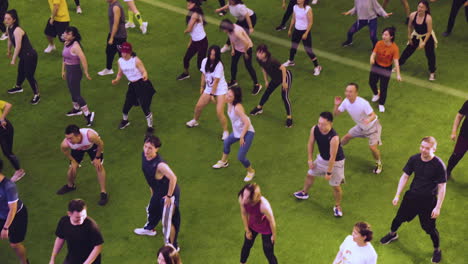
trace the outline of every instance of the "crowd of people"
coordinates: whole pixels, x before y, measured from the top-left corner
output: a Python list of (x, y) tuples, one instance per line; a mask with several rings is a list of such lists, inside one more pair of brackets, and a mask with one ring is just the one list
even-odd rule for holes
[[(257, 235), (261, 233), (265, 256), (270, 264), (278, 263), (274, 250), (277, 239), (277, 229), (272, 207), (260, 190), (260, 186), (252, 182), (256, 172), (247, 156), (256, 134), (254, 127), (244, 108), (242, 100), (243, 92), (237, 79), (238, 61), (242, 58), (252, 81), (252, 94), (257, 95), (263, 89), (253, 65), (254, 57), (260, 66), (266, 88), (258, 104), (249, 113), (253, 116), (261, 114), (269, 98), (279, 85), (286, 112), (285, 126), (290, 129), (293, 125), (290, 91), (292, 87), (294, 60), (300, 41), (313, 64), (313, 76), (319, 76), (323, 70), (312, 48), (313, 9), (308, 0), (290, 0), (288, 4), (283, 0), (282, 6), (286, 11), (276, 31), (287, 30), (287, 22), (292, 15), (287, 34), (291, 39), (289, 59), (283, 64), (273, 57), (266, 44), (255, 45), (251, 37), (257, 23), (257, 14), (240, 0), (219, 1), (220, 8), (213, 11), (223, 17), (229, 12), (237, 20), (223, 19), (218, 26), (228, 37), (224, 45), (209, 45), (205, 27), (207, 23), (201, 0), (187, 0), (186, 30), (190, 39), (183, 61), (183, 72), (175, 79), (180, 81), (190, 78), (190, 60), (197, 54), (197, 69), (201, 72), (200, 95), (191, 120), (185, 124), (190, 128), (197, 127), (203, 109), (211, 102), (216, 104), (216, 113), (222, 128), (223, 152), (220, 160), (211, 167), (216, 169), (227, 168), (232, 145), (238, 141), (240, 145), (237, 158), (246, 169), (245, 185), (238, 193), (241, 217), (244, 228), (244, 240), (240, 256), (240, 263), (246, 263)], [(164, 245), (157, 253), (157, 263), (180, 264), (178, 237), (181, 223), (179, 207), (181, 192), (176, 174), (159, 154), (162, 143), (155, 135), (151, 105), (155, 91), (142, 60), (135, 53), (132, 44), (127, 41), (127, 30), (136, 27), (135, 18), (143, 35), (147, 33), (148, 22), (144, 21), (133, 0), (127, 0), (128, 18), (119, 0), (107, 0), (109, 29), (106, 46), (106, 66), (98, 75), (116, 75), (111, 84), (117, 85), (124, 74), (129, 83), (118, 129), (124, 129), (130, 125), (129, 112), (133, 106), (140, 106), (147, 121), (147, 130), (142, 149), (142, 170), (150, 191), (147, 220), (143, 227), (134, 229), (134, 234), (152, 236), (157, 234), (155, 228), (161, 221)], [(368, 101), (358, 95), (360, 87), (355, 83), (348, 83), (345, 89), (345, 98), (335, 96), (333, 112), (323, 111), (318, 117), (317, 124), (311, 128), (308, 143), (308, 169), (302, 189), (292, 193), (297, 199), (306, 200), (317, 176), (325, 178), (332, 188), (334, 199), (332, 210), (335, 217), (342, 217), (343, 184), (345, 180), (345, 145), (353, 138), (367, 138), (370, 150), (375, 161), (373, 173), (380, 174), (384, 168), (379, 147), (382, 143), (382, 124)], [(104, 141), (92, 127), (96, 116), (81, 95), (81, 80), (83, 76), (91, 80), (79, 30), (71, 24), (66, 0), (48, 0), (51, 12), (44, 31), (48, 44), (44, 52), (50, 53), (57, 49), (55, 38), (63, 44), (62, 77), (66, 81), (72, 100), (72, 108), (66, 116), (84, 115), (86, 129), (72, 123), (66, 126), (60, 149), (69, 161), (67, 183), (56, 192), (60, 195), (76, 190), (77, 171), (86, 153), (95, 167), (100, 188), (99, 206), (105, 206), (109, 202), (104, 165)], [(443, 161), (435, 155), (437, 140), (430, 135), (421, 139), (419, 153), (410, 157), (404, 168), (392, 203), (396, 206), (411, 175), (415, 177), (404, 195), (389, 232), (379, 240), (383, 245), (398, 239), (397, 229), (403, 224), (419, 216), (422, 229), (429, 235), (433, 243), (432, 263), (439, 263), (442, 258), (439, 233), (435, 225), (445, 198), (447, 180), (468, 149), (468, 122), (464, 122), (458, 134), (459, 126), (468, 113), (468, 100), (455, 117), (451, 137), (457, 143), (446, 168)], [(403, 81), (399, 69), (416, 50), (424, 48), (428, 62), (429, 81), (435, 81), (437, 39), (433, 29), (432, 18), (428, 1), (419, 0), (416, 11), (411, 13), (408, 1), (402, 1), (407, 18), (408, 43), (401, 55), (395, 40), (395, 27), (384, 28), (379, 41), (378, 17), (389, 18), (392, 14), (385, 11), (388, 0), (381, 6), (377, 0), (355, 0), (353, 8), (342, 15), (357, 15), (357, 20), (348, 31), (343, 47), (353, 45), (353, 35), (368, 25), (372, 44), (370, 59), (369, 86), (373, 92), (372, 102), (378, 102), (379, 112), (384, 114), (388, 88), (392, 73), (396, 72), (396, 81)], [(22, 264), (29, 263), (24, 245), (28, 222), (27, 208), (19, 198), (15, 183), (23, 178), (26, 173), (13, 151), (13, 127), (7, 117), (13, 105), (0, 99), (0, 142), (3, 153), (16, 171), (10, 179), (3, 174), (3, 163), (0, 159), (0, 213), (1, 239), (8, 239)], [(87, 204), (79, 198), (69, 201), (67, 213), (58, 222), (50, 263), (54, 263), (65, 242), (68, 248), (65, 263), (100, 263), (104, 239), (96, 222), (87, 215)], [(18, 72), (15, 86), (7, 92), (11, 94), (23, 92), (23, 82), (27, 79), (33, 92), (32, 105), (39, 104), (41, 96), (35, 74), (38, 61), (38, 55), (20, 22), (18, 12), (14, 9), (8, 10), (8, 0), (0, 0), (1, 40), (7, 40), (7, 50), (13, 66), (18, 60)], [(377, 263), (377, 254), (372, 246), (373, 234), (370, 224), (358, 221), (353, 227), (352, 234), (342, 242), (333, 264)], [(341, 138), (333, 127), (336, 117), (346, 111), (356, 124)], [(457, 11), (464, 5), (468, 21), (468, 0), (454, 0), (445, 36), (451, 35)], [(224, 74), (225, 68), (220, 54), (231, 52), (230, 81), (226, 81)], [(79, 0), (75, 0), (76, 14), (84, 14)], [(113, 70), (115, 54), (119, 56), (117, 74)], [(229, 132), (226, 111), (233, 131)], [(319, 153), (314, 157), (315, 143)]]

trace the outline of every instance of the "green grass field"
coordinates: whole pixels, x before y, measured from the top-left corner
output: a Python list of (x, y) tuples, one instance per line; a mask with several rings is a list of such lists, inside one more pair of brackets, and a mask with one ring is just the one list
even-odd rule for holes
[[(302, 186), (307, 169), (307, 142), (310, 128), (316, 123), (319, 113), (333, 108), (333, 96), (342, 95), (347, 82), (355, 82), (361, 85), (360, 95), (370, 101), (371, 91), (367, 84), (369, 72), (358, 65), (368, 64), (370, 52), (368, 30), (364, 29), (355, 36), (354, 47), (340, 48), (347, 30), (356, 18), (339, 15), (353, 6), (353, 0), (322, 0), (314, 9), (313, 43), (324, 69), (319, 77), (312, 76), (312, 64), (303, 52), (297, 53), (291, 96), (295, 126), (290, 129), (284, 127), (284, 110), (279, 92), (272, 95), (261, 116), (250, 117), (257, 133), (248, 157), (257, 171), (255, 179), (272, 205), (277, 223), (278, 234), (275, 250), (280, 263), (331, 263), (341, 243), (357, 221), (368, 221), (373, 227), (375, 238), (373, 244), (379, 256), (379, 264), (430, 263), (433, 244), (415, 220), (399, 229), (400, 240), (382, 247), (378, 241), (388, 230), (397, 210), (391, 204), (402, 169), (409, 156), (418, 152), (420, 137), (434, 135), (440, 141), (436, 154), (447, 162), (454, 144), (449, 137), (454, 116), (466, 98), (431, 89), (424, 52), (416, 52), (403, 68), (403, 82), (391, 81), (386, 113), (379, 115), (383, 128), (381, 152), (385, 169), (381, 175), (371, 174), (373, 162), (365, 140), (356, 139), (344, 148), (346, 159), (346, 183), (344, 187), (343, 218), (337, 219), (332, 216), (333, 197), (329, 185), (323, 180), (316, 181), (308, 201), (297, 201), (291, 194)], [(105, 241), (103, 255), (103, 263), (156, 263), (156, 250), (163, 245), (162, 237), (141, 237), (134, 234), (132, 229), (143, 226), (147, 217), (145, 210), (150, 194), (140, 168), (143, 135), (146, 123), (140, 108), (134, 108), (130, 114), (131, 125), (123, 131), (117, 129), (126, 90), (126, 81), (112, 87), (110, 76), (100, 77), (96, 73), (105, 67), (105, 42), (108, 30), (106, 0), (82, 0), (83, 15), (75, 15), (73, 1), (68, 1), (73, 25), (80, 29), (93, 80), (82, 80), (82, 94), (96, 115), (94, 129), (99, 132), (105, 143), (105, 166), (108, 177), (109, 204), (103, 208), (97, 205), (99, 191), (94, 168), (86, 159), (78, 173), (77, 191), (61, 196), (54, 194), (65, 182), (68, 162), (59, 149), (66, 125), (73, 123), (84, 126), (83, 117), (66, 117), (65, 113), (72, 107), (66, 83), (60, 78), (61, 50), (48, 55), (42, 52), (47, 45), (43, 30), (50, 12), (46, 1), (10, 0), (10, 7), (18, 10), (21, 22), (39, 55), (39, 63), (36, 75), (41, 89), (42, 100), (36, 107), (29, 104), (32, 94), (27, 82), (23, 94), (10, 95), (5, 92), (14, 85), (17, 70), (4, 55), (0, 58), (3, 99), (14, 105), (9, 117), (16, 130), (14, 150), (28, 174), (18, 184), (19, 194), (29, 209), (29, 227), (25, 243), (31, 263), (48, 263), (54, 241), (57, 222), (65, 214), (68, 200), (79, 197), (89, 202), (88, 214), (100, 225)], [(145, 20), (149, 21), (148, 34), (143, 36), (138, 30), (130, 30), (128, 39), (145, 64), (157, 92), (152, 105), (157, 133), (164, 144), (160, 151), (178, 177), (181, 193), (182, 224), (179, 240), (183, 262), (189, 264), (237, 263), (243, 240), (243, 231), (236, 194), (243, 185), (244, 169), (235, 157), (239, 145), (234, 146), (230, 167), (219, 171), (210, 168), (221, 157), (220, 129), (213, 104), (204, 110), (199, 128), (189, 129), (184, 126), (191, 117), (198, 95), (200, 78), (193, 59), (191, 65), (192, 78), (181, 82), (174, 79), (182, 71), (182, 60), (189, 38), (183, 32), (185, 25), (184, 15), (161, 7), (160, 2), (185, 9), (185, 1), (156, 0), (138, 0), (137, 4)], [(443, 263), (459, 264), (467, 263), (467, 214), (468, 162), (466, 157), (454, 171), (455, 181), (449, 182), (446, 197), (438, 223), (443, 251)], [(466, 47), (468, 40), (464, 15), (461, 10), (452, 37), (442, 38), (452, 1), (441, 1), (432, 4), (434, 30), (440, 34), (437, 52), (437, 84), (455, 89), (468, 96), (466, 70)], [(270, 46), (274, 57), (282, 61), (287, 59), (289, 52), (287, 33), (274, 31), (282, 16), (281, 1), (258, 1), (246, 0), (246, 4), (257, 13), (258, 21), (253, 39), (255, 45), (264, 42)], [(407, 41), (403, 9), (399, 1), (393, 0), (387, 10), (395, 13), (390, 19), (379, 19), (379, 30), (394, 24), (398, 29), (396, 42), (402, 52)], [(261, 95), (250, 96), (251, 82), (241, 61), (238, 81), (244, 89), (244, 107), (250, 111), (258, 102)], [(205, 26), (210, 44), (222, 45), (226, 37), (214, 24)], [(0, 264), (17, 263), (17, 258), (4, 240), (0, 245)], [(334, 127), (341, 136), (353, 125), (351, 118), (346, 114), (335, 119)], [(248, 263), (266, 263), (261, 247), (261, 242), (258, 238)], [(218, 7), (218, 1), (210, 0), (202, 6), (208, 16), (219, 19), (213, 10)], [(226, 79), (230, 77), (229, 55), (223, 55)], [(14, 173), (11, 165), (5, 160), (4, 172), (8, 177)], [(61, 261), (67, 252), (65, 247), (56, 261)], [(6, 42), (0, 42), (2, 55), (6, 49)], [(404, 82), (407, 76), (417, 78), (414, 82)], [(412, 0), (409, 5), (415, 11), (416, 1)], [(256, 62), (257, 75), (262, 76)], [(337, 57), (325, 56), (325, 51)], [(284, 40), (272, 42), (273, 37)]]

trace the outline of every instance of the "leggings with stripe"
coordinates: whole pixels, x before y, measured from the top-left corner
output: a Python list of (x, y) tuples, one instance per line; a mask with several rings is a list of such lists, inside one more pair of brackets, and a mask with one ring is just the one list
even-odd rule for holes
[(292, 86), (292, 73), (288, 70), (287, 69), (286, 80), (288, 87), (285, 91), (282, 87), (282, 79), (272, 79), (269, 83), (269, 84), (260, 101), (259, 105), (263, 107), (263, 106), (268, 100), (270, 96), (275, 90), (279, 85), (281, 89), (282, 100), (283, 100), (287, 115), (291, 115), (291, 104), (289, 98), (289, 93)]
[[(165, 207), (165, 199), (167, 198), (162, 198), (156, 195), (153, 195), (147, 208), (147, 223), (145, 224), (144, 229), (151, 230), (155, 228), (159, 222), (162, 221), (163, 238), (165, 243), (171, 243), (177, 249), (177, 239), (180, 227), (180, 213), (178, 207), (178, 197), (174, 196), (169, 199), (171, 199), (171, 203), (169, 207)], [(175, 234), (174, 241), (170, 242), (170, 235), (172, 224), (175, 229)]]
[(305, 30), (300, 30), (294, 29), (293, 33), (292, 34), (292, 42), (290, 51), (290, 55), (289, 60), (294, 62), (294, 58), (297, 51), (298, 46), (301, 41), (303, 42), (304, 48), (309, 57), (314, 61), (317, 59), (316, 55), (313, 53), (312, 48), (312, 39), (310, 31), (305, 41), (304, 39), (303, 41), (302, 38), (303, 34), (307, 31)]
[(38, 84), (34, 76), (35, 74), (36, 69), (38, 61), (38, 56), (36, 52), (37, 51), (32, 51), (23, 56), (19, 58), (18, 72), (16, 84), (17, 87), (21, 87), (25, 79), (27, 79), (32, 89), (34, 94), (38, 94), (39, 93), (38, 88)]

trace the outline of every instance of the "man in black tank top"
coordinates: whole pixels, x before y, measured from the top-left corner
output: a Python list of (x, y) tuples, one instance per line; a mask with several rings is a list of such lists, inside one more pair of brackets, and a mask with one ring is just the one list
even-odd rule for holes
[[(328, 112), (322, 112), (319, 117), (318, 124), (311, 129), (308, 145), (308, 163), (309, 169), (304, 184), (303, 189), (294, 193), (294, 196), (298, 199), (309, 199), (308, 191), (314, 183), (315, 177), (324, 176), (332, 187), (335, 200), (335, 205), (333, 209), (334, 216), (339, 217), (343, 215), (341, 207), (342, 192), (341, 185), (344, 181), (344, 164), (345, 158), (343, 150), (340, 144), (339, 136), (332, 127), (333, 117), (332, 113)], [(313, 160), (313, 156), (314, 144), (316, 141), (319, 148), (319, 154), (315, 160)]]

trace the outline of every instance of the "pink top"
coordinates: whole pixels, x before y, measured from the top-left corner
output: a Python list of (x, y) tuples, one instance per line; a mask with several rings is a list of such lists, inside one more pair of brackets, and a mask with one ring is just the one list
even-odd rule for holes
[(67, 65), (78, 65), (80, 64), (80, 60), (78, 56), (76, 54), (72, 54), (71, 49), (75, 44), (73, 44), (68, 46), (64, 45), (64, 48), (62, 54), (64, 63)]
[(244, 204), (244, 207), (248, 215), (248, 224), (249, 228), (261, 234), (266, 234), (264, 235), (272, 234), (272, 231), (270, 227), (270, 224), (267, 218), (260, 210), (260, 208), (261, 202), (258, 202), (258, 203), (254, 205), (248, 204)]
[[(239, 33), (244, 31), (244, 29), (242, 27), (235, 24), (234, 23), (234, 28), (233, 32), (228, 34), (230, 40), (232, 44), (233, 42), (236, 51), (242, 52), (246, 52), (244, 43), (241, 39), (236, 36), (236, 33)], [(250, 38), (248, 36), (248, 43), (249, 41), (248, 48), (250, 48), (254, 45), (253, 44)]]

